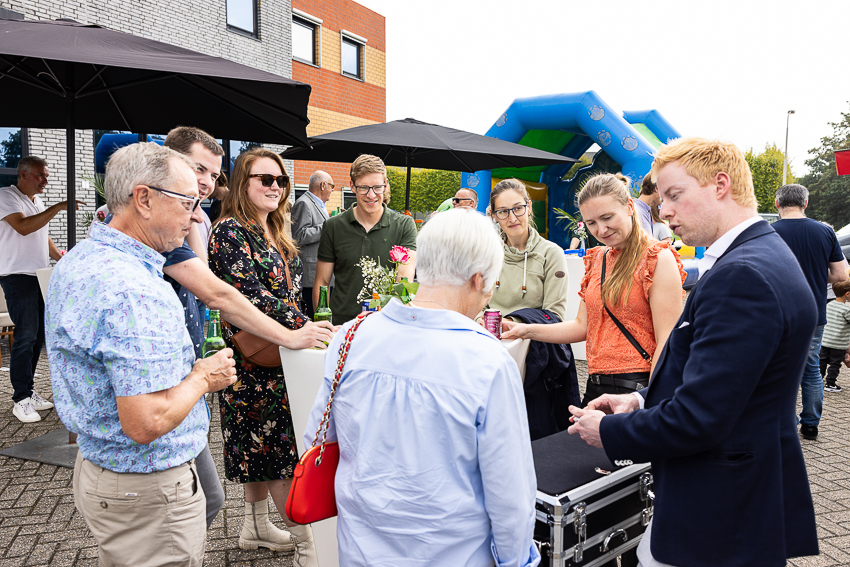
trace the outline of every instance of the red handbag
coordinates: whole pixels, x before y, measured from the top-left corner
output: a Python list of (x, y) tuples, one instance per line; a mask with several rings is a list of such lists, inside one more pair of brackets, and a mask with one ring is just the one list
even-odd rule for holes
[[(295, 469), (285, 508), (286, 515), (291, 520), (300, 524), (308, 524), (335, 516), (339, 513), (336, 506), (334, 480), (340, 456), (338, 442), (326, 442), (330, 413), (345, 362), (355, 331), (370, 312), (362, 312), (347, 332), (345, 339), (340, 349), (339, 359), (326, 408), (310, 448), (302, 455)], [(322, 435), (321, 445), (316, 446), (320, 432)]]

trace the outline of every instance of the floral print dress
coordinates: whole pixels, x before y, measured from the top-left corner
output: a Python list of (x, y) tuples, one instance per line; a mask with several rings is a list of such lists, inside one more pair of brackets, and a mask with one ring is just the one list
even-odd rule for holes
[[(291, 478), (298, 459), (294, 432), (282, 367), (266, 368), (255, 366), (245, 361), (229, 339), (225, 337), (226, 344), (234, 350), (238, 381), (218, 393), (225, 454), (225, 473), (229, 480), (242, 483)], [(236, 288), (260, 310), (289, 329), (301, 328), (309, 319), (297, 309), (287, 304), (298, 305), (301, 297), (302, 266), (296, 254), (288, 262), (292, 285), (291, 290), (287, 285), (284, 263), (286, 259), (267, 241), (262, 227), (255, 222), (243, 223), (231, 217), (217, 223), (212, 232), (209, 248), (209, 267), (218, 277)], [(233, 334), (240, 329), (230, 324)]]

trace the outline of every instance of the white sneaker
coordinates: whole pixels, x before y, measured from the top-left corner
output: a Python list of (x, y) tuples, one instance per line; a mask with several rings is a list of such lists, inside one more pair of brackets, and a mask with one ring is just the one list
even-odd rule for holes
[(13, 413), (20, 421), (26, 423), (37, 422), (42, 419), (36, 410), (29, 398), (28, 398), (14, 404)]
[(46, 410), (54, 408), (54, 404), (44, 399), (37, 393), (33, 391), (31, 397), (29, 398), (34, 408), (38, 411)]

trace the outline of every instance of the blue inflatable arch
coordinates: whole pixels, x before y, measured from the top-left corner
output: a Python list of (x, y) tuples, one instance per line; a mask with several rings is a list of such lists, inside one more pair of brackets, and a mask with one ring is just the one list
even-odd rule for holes
[(634, 195), (639, 190), (640, 182), (650, 168), (654, 153), (660, 145), (681, 136), (657, 110), (617, 112), (601, 99), (595, 91), (582, 92), (516, 99), (488, 131), (486, 135), (578, 159), (595, 143), (603, 150), (596, 155), (594, 163), (581, 169), (569, 179), (563, 179), (571, 164), (516, 169), (508, 168), (462, 175), (461, 186), (476, 191), (479, 197), (479, 209), (484, 212), (489, 202), (492, 179), (513, 177), (545, 184), (548, 188), (546, 219), (549, 239), (566, 248), (569, 243), (569, 236), (557, 222), (552, 209), (556, 207), (574, 211), (574, 195), (580, 181), (593, 171), (621, 171), (634, 182), (631, 189)]

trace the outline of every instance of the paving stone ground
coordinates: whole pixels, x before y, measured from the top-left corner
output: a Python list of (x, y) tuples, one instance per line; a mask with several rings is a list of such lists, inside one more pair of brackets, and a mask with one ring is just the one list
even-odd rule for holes
[[(74, 507), (70, 469), (0, 455), (0, 567), (39, 566), (97, 566), (97, 546), (84, 521)], [(821, 552), (819, 556), (795, 559), (787, 564), (794, 567), (821, 567), (850, 565), (850, 461), (848, 457), (850, 410), (850, 370), (843, 368), (839, 381), (848, 388), (840, 394), (825, 393), (824, 414), (817, 441), (802, 440), (816, 513)], [(215, 403), (211, 409), (214, 417), (210, 435), (211, 452), (217, 463), (226, 496), (225, 506), (209, 530), (205, 566), (248, 567), (291, 566), (292, 555), (264, 550), (246, 551), (238, 549), (238, 537), (242, 526), (243, 494), (241, 485), (226, 481), (223, 476), (221, 433), (217, 420), (217, 407)], [(11, 389), (8, 372), (0, 372), (0, 451), (62, 427), (54, 410), (41, 413), (43, 420), (33, 424), (22, 424), (11, 413)], [(47, 358), (43, 352), (36, 380), (36, 390), (47, 399), (52, 399)], [(9, 364), (9, 343), (3, 339), (0, 343), (1, 367)], [(579, 362), (579, 379), (582, 389), (586, 378), (586, 363)]]

